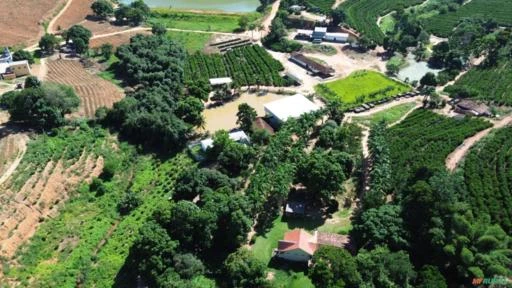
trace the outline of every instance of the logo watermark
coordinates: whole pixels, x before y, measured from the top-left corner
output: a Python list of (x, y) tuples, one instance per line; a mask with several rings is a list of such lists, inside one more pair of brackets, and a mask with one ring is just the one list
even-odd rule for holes
[(483, 285), (508, 285), (512, 284), (512, 278), (508, 278), (504, 276), (494, 276), (496, 277), (488, 278), (473, 278), (472, 281), (472, 285), (476, 286)]

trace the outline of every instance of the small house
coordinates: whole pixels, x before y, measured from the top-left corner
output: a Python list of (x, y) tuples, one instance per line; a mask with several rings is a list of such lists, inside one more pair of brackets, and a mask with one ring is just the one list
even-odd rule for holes
[(464, 99), (456, 103), (454, 108), (455, 112), (466, 115), (479, 116), (483, 116), (488, 117), (492, 116), (492, 114), (488, 106), (482, 103), (477, 102), (473, 100), (465, 99)]
[[(229, 133), (229, 138), (234, 141), (243, 144), (250, 144), (250, 138), (246, 135), (244, 131), (235, 131), (237, 132), (233, 132)], [(212, 138), (208, 138), (201, 141), (200, 140), (201, 150), (205, 152), (206, 151), (214, 145), (214, 142)]]
[(0, 76), (4, 79), (13, 79), (19, 77), (26, 76), (31, 74), (30, 66), (27, 60), (22, 60), (24, 61), (18, 61), (6, 63), (0, 63)]
[(330, 233), (321, 232), (315, 231), (313, 235), (302, 229), (295, 229), (286, 233), (285, 234), (283, 240), (279, 240), (277, 249), (273, 252), (275, 257), (289, 261), (296, 262), (308, 262), (312, 257), (318, 248), (325, 245), (344, 248), (349, 244), (350, 240), (348, 236)]

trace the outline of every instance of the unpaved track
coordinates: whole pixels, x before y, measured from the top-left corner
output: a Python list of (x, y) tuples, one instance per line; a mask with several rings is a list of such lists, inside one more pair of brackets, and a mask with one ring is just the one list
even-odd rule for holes
[[(52, 18), (48, 25), (48, 33), (50, 34), (54, 34), (55, 32), (54, 26), (56, 22), (69, 7), (72, 4), (73, 0), (67, 0), (66, 4), (59, 12), (56, 16)], [(78, 0), (74, 0), (76, 1)]]
[(495, 129), (502, 128), (512, 123), (512, 115), (511, 115), (493, 123), (493, 127), (484, 130), (468, 138), (458, 147), (450, 154), (448, 156), (445, 162), (446, 167), (449, 171), (453, 171), (457, 168), (459, 163), (463, 160), (469, 151), (475, 144), (488, 135), (491, 131)]
[[(28, 135), (22, 133), (17, 134), (9, 135), (0, 140), (0, 147), (2, 147), (2, 142), (12, 141), (18, 150), (15, 158), (8, 166), (5, 170), (0, 177), (0, 186), (7, 181), (14, 172), (20, 163), (27, 149), (27, 143), (29, 139)], [(7, 161), (7, 159), (0, 159), (3, 161)], [(8, 154), (4, 156), (9, 156)]]

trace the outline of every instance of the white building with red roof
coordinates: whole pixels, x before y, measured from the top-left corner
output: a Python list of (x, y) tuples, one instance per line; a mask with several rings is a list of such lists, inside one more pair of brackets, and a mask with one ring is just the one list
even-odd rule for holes
[(276, 257), (290, 261), (299, 262), (308, 262), (314, 254), (317, 249), (323, 245), (328, 245), (343, 248), (350, 242), (348, 236), (330, 233), (327, 233), (315, 231), (313, 235), (302, 229), (295, 229), (284, 234), (284, 239), (278, 242), (278, 246), (274, 253)]

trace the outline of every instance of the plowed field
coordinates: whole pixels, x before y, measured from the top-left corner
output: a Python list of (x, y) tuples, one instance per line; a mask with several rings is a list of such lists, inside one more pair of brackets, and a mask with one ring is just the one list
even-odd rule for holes
[(81, 63), (75, 61), (63, 60), (59, 60), (48, 63), (48, 73), (46, 79), (47, 81), (62, 84), (69, 85), (73, 87), (78, 95), (81, 99), (81, 103), (76, 116), (83, 117), (93, 117), (97, 108), (104, 106), (109, 108), (116, 102), (122, 99), (124, 95), (122, 91), (112, 83), (105, 80), (92, 74), (88, 73)]
[(36, 43), (43, 32), (43, 23), (49, 20), (65, 2), (64, 0), (2, 0), (0, 3), (0, 46), (12, 46), (16, 45), (27, 46)]

